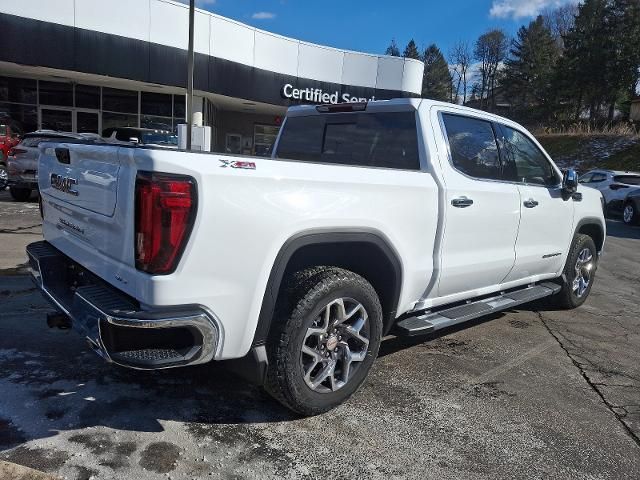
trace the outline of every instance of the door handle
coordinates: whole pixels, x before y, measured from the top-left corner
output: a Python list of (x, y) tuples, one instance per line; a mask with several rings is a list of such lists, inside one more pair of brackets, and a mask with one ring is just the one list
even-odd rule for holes
[(459, 208), (465, 208), (470, 206), (474, 204), (473, 200), (468, 198), (464, 196), (463, 196), (451, 200), (452, 207), (453, 206)]
[(539, 205), (539, 202), (535, 200), (530, 198), (530, 199), (524, 201), (523, 204), (526, 208), (533, 208)]

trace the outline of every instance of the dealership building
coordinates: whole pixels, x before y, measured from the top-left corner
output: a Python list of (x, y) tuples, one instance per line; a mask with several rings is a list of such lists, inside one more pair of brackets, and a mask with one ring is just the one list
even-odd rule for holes
[[(175, 130), (177, 125), (184, 122), (187, 72), (188, 9), (184, 4), (169, 0), (0, 0), (0, 124), (10, 122), (24, 132), (42, 128), (79, 132), (100, 132), (112, 126), (131, 126)], [(197, 10), (195, 16), (195, 115), (212, 128), (212, 150), (265, 155), (274, 140), (281, 120), (289, 105), (304, 103), (329, 103), (420, 96), (424, 65), (416, 60), (335, 49), (273, 34), (203, 10)]]

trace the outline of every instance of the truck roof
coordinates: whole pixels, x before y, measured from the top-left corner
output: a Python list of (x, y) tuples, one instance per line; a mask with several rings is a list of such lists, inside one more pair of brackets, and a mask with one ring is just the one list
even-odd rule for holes
[(507, 118), (484, 111), (461, 105), (429, 99), (417, 98), (397, 98), (388, 100), (376, 100), (360, 103), (346, 103), (315, 105), (297, 105), (289, 107), (287, 112), (287, 116), (300, 116), (317, 115), (325, 113), (355, 111), (398, 111), (422, 108), (428, 108), (432, 106), (452, 107), (461, 112), (468, 112), (476, 115), (480, 114), (485, 118), (501, 123), (522, 126)]

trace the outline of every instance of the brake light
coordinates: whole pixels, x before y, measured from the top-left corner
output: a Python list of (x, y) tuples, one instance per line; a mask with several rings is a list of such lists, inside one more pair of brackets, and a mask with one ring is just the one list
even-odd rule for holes
[(334, 104), (328, 104), (316, 106), (316, 110), (321, 113), (339, 113), (348, 112), (365, 111), (367, 107), (367, 102), (358, 103), (354, 102), (344, 102), (346, 103)]
[(135, 240), (136, 268), (151, 274), (168, 274), (174, 271), (182, 254), (195, 220), (196, 204), (196, 185), (194, 179), (188, 176), (146, 172), (139, 172), (136, 179), (135, 192)]
[(27, 153), (27, 150), (26, 150), (19, 148), (12, 148), (9, 152), (9, 156), (15, 156), (15, 155)]

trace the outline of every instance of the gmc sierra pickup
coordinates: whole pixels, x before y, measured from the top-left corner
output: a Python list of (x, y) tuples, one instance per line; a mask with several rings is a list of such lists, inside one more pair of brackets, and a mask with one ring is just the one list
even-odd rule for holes
[(504, 118), (460, 106), (417, 99), (290, 107), (270, 159), (115, 145), (41, 144), (38, 173), (45, 240), (27, 246), (33, 276), (43, 293), (62, 313), (48, 317), (49, 325), (74, 326), (104, 360), (135, 369), (160, 369), (231, 359), (231, 366), (260, 383), (285, 406), (304, 415), (316, 415), (340, 404), (358, 389), (370, 370), (384, 335), (421, 335), (548, 296), (559, 308), (577, 308), (588, 297), (606, 236), (602, 197), (599, 191), (579, 186), (574, 170), (562, 174), (539, 144), (523, 127)]

